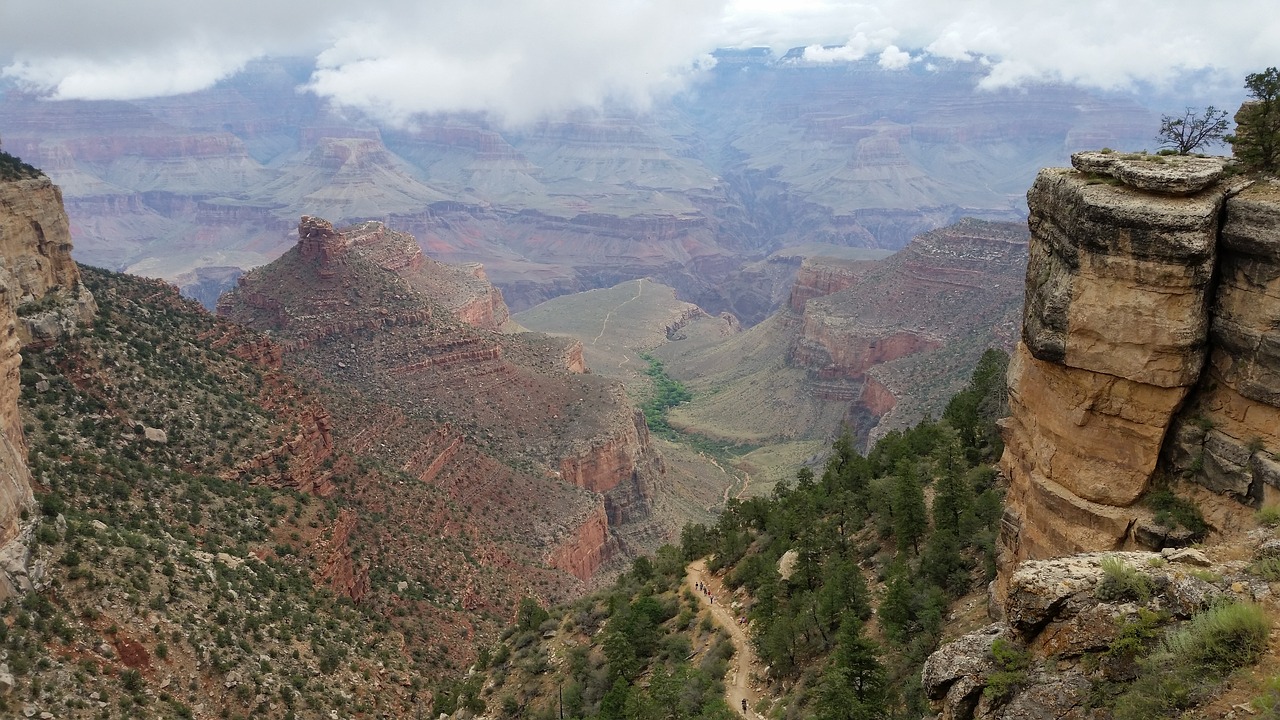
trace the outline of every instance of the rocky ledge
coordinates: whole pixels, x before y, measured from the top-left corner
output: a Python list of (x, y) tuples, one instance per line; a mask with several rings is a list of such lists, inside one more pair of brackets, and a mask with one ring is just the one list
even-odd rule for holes
[[(1194, 549), (1166, 549), (1161, 552), (1090, 553), (1022, 564), (1010, 577), (1004, 619), (966, 635), (934, 652), (925, 664), (921, 681), (941, 720), (1009, 720), (1028, 718), (1094, 718), (1111, 717), (1091, 704), (1091, 695), (1115, 680), (1117, 652), (1109, 652), (1124, 633), (1140, 622), (1176, 622), (1188, 619), (1219, 601), (1271, 602), (1274, 598), (1268, 583), (1247, 572), (1248, 552), (1208, 553)], [(1003, 650), (1025, 657), (1027, 668), (1011, 687), (990, 688), (1009, 679), (1007, 668), (992, 649), (1000, 641)], [(1273, 557), (1280, 552), (1280, 542), (1260, 536), (1249, 539), (1255, 558)], [(1116, 565), (1143, 590), (1134, 591), (1114, 583)]]
[(1140, 190), (1178, 195), (1190, 195), (1200, 192), (1221, 180), (1228, 162), (1227, 158), (1172, 155), (1151, 155), (1144, 153), (1118, 153), (1107, 151), (1076, 152), (1071, 156), (1072, 166), (1079, 171), (1113, 178), (1129, 186)]

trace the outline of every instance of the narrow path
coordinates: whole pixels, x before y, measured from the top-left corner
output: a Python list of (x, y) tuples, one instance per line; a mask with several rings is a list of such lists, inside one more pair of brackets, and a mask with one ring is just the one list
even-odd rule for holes
[(636, 295), (620, 304), (607, 312), (602, 323), (602, 327), (598, 335), (593, 339), (592, 343), (593, 347), (597, 342), (606, 332), (608, 322), (613, 313), (632, 301), (642, 297), (644, 278), (637, 280), (638, 286)]
[(739, 469), (743, 476), (743, 484), (734, 498), (741, 500), (749, 487), (751, 480), (751, 476), (747, 471)]
[[(735, 651), (725, 683), (725, 698), (730, 707), (740, 716), (753, 719), (762, 717), (753, 708), (761, 695), (751, 685), (752, 678), (760, 673), (760, 668), (744, 627), (740, 625), (728, 604), (730, 596), (719, 581), (706, 570), (705, 560), (697, 560), (688, 566), (685, 585), (698, 596), (705, 607), (710, 609), (713, 620), (730, 634)], [(698, 591), (697, 585), (700, 581), (718, 601), (713, 604), (706, 593)], [(743, 711), (743, 699), (746, 700), (747, 711)]]
[[(709, 462), (729, 478), (728, 483), (725, 488), (722, 495), (722, 499), (719, 505), (723, 505), (727, 503), (730, 492), (737, 479), (722, 466), (711, 456), (704, 452), (698, 452), (700, 456)], [(717, 505), (716, 502), (704, 508), (710, 513)]]

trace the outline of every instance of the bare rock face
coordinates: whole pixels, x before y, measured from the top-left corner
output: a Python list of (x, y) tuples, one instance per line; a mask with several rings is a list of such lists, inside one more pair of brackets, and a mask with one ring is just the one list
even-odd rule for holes
[(1251, 505), (1280, 501), (1280, 464), (1274, 456), (1280, 448), (1280, 187), (1274, 181), (1256, 183), (1228, 200), (1221, 234), (1218, 289), (1212, 307), (1209, 362), (1200, 387), (1177, 418), (1164, 452), (1169, 470), (1218, 493)]
[(1132, 506), (1148, 489), (1173, 417), (1201, 377), (1210, 341), (1212, 282), (1219, 258), (1219, 215), (1228, 192), (1239, 187), (1213, 182), (1220, 178), (1222, 161), (1157, 163), (1092, 152), (1074, 157), (1075, 164), (1088, 170), (1044, 169), (1028, 193), (1031, 232), (1022, 341), (1008, 370), (1011, 416), (1004, 424), (1006, 451), (1001, 463), (1012, 483), (1002, 537), (1008, 569), (1023, 560), (1092, 550), (1117, 549), (1135, 541), (1132, 533), (1142, 512)]
[[(968, 634), (934, 652), (925, 663), (922, 677), (924, 688), (942, 718), (953, 720), (1045, 718), (1110, 718), (1109, 712), (1089, 708), (1088, 700), (1095, 682), (1106, 682), (1106, 654), (1126, 625), (1140, 618), (1140, 610), (1174, 621), (1186, 620), (1230, 593), (1253, 599), (1248, 590), (1235, 591), (1240, 561), (1213, 562), (1197, 551), (1179, 553), (1168, 549), (1165, 553), (1143, 552), (1090, 553), (1047, 560), (1026, 561), (1009, 576), (1004, 620)], [(995, 673), (1003, 670), (991, 649), (997, 640), (1028, 657), (1030, 668), (1008, 698), (997, 698), (984, 691)], [(1143, 598), (1108, 588), (1103, 563), (1108, 558), (1128, 568), (1128, 572), (1143, 578), (1149, 591)], [(1207, 563), (1213, 569), (1205, 574), (1193, 572)]]
[(939, 396), (954, 392), (976, 360), (976, 355), (953, 364), (965, 368), (938, 382), (950, 360), (942, 358), (963, 339), (979, 352), (990, 346), (1012, 347), (1016, 330), (1017, 305), (1027, 248), (1027, 232), (1013, 224), (969, 219), (920, 235), (899, 253), (879, 262), (809, 259), (802, 264), (788, 307), (799, 315), (799, 331), (788, 353), (788, 364), (808, 370), (817, 397), (854, 401), (854, 417), (846, 418), (858, 437), (900, 426), (900, 417), (918, 417), (937, 408), (922, 409), (918, 388), (927, 383), (940, 386)]
[(1093, 182), (1086, 176), (1070, 170), (1043, 170), (1028, 194), (1032, 239), (1027, 274), (1027, 296), (1023, 338), (1033, 355), (1040, 359), (1162, 387), (1188, 386), (1198, 377), (1208, 330), (1207, 295), (1216, 257), (1217, 215), (1225, 195), (1221, 190), (1190, 197), (1162, 197), (1126, 187)]
[(1226, 159), (1218, 157), (1203, 157), (1167, 155), (1128, 154), (1098, 151), (1074, 153), (1071, 158), (1073, 167), (1082, 172), (1104, 175), (1115, 178), (1127, 185), (1144, 191), (1166, 193), (1174, 195), (1189, 195), (1197, 193), (1216, 183), (1223, 177)]

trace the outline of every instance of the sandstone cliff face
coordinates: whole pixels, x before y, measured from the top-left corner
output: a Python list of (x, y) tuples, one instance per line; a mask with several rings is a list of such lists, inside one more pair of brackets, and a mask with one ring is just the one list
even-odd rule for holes
[(78, 323), (90, 321), (94, 310), (93, 296), (80, 284), (79, 270), (70, 255), (71, 245), (69, 226), (60, 190), (45, 177), (0, 183), (0, 559), (0, 598), (30, 586), (23, 576), (28, 555), (24, 545), (22, 517), (34, 504), (19, 411), (21, 347), (33, 344), (47, 345), (73, 333)]
[(904, 421), (913, 422), (927, 412), (936, 414), (950, 393), (958, 389), (977, 356), (988, 347), (1011, 347), (1021, 279), (1025, 271), (1026, 232), (1014, 224), (966, 220), (919, 236), (899, 253), (877, 262), (807, 259), (801, 266), (789, 304), (792, 313), (799, 313), (799, 330), (787, 356), (789, 364), (807, 370), (816, 395), (854, 401), (845, 419), (859, 437), (882, 432)]
[(603, 495), (608, 522), (615, 526), (635, 521), (647, 515), (654, 496), (654, 479), (663, 473), (662, 459), (652, 445), (643, 413), (635, 409), (629, 422), (620, 422), (614, 432), (604, 437), (598, 437), (582, 444), (575, 453), (563, 459), (559, 465), (562, 479), (578, 487)]
[(1023, 560), (1136, 546), (1155, 547), (1175, 541), (1139, 501), (1156, 480), (1193, 482), (1215, 507), (1206, 512), (1215, 531), (1227, 532), (1249, 509), (1212, 500), (1213, 493), (1256, 506), (1280, 487), (1280, 466), (1272, 456), (1280, 447), (1280, 395), (1277, 323), (1280, 316), (1280, 196), (1273, 182), (1248, 183), (1222, 178), (1222, 161), (1082, 153), (1072, 158), (1076, 169), (1045, 169), (1028, 193), (1031, 234), (1023, 336), (1008, 371), (1011, 417), (1004, 421), (1006, 451), (1001, 463), (1011, 482), (1002, 532), (1003, 558), (999, 589), (1007, 588), (1010, 570)]

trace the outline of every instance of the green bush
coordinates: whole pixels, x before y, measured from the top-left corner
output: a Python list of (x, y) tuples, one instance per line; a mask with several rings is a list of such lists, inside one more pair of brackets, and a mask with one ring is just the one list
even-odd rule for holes
[(1026, 650), (1002, 638), (998, 638), (992, 643), (991, 652), (992, 658), (998, 670), (988, 677), (986, 686), (982, 694), (994, 703), (999, 704), (1007, 701), (1020, 686), (1025, 683), (1030, 663), (1030, 655)]
[(1114, 556), (1107, 556), (1100, 562), (1104, 574), (1095, 591), (1096, 597), (1101, 600), (1109, 602), (1118, 601), (1133, 601), (1145, 603), (1151, 598), (1153, 589), (1151, 579)]
[(1166, 488), (1153, 491), (1146, 497), (1146, 504), (1155, 511), (1154, 522), (1169, 528), (1182, 528), (1190, 531), (1195, 539), (1203, 538), (1207, 533), (1209, 528), (1199, 509), (1193, 502), (1177, 496), (1170, 490)]
[(0, 180), (15, 180), (38, 177), (42, 175), (41, 171), (6, 152), (0, 150)]
[(1249, 566), (1249, 572), (1262, 578), (1270, 582), (1280, 581), (1280, 557), (1270, 557), (1258, 559)]
[(1271, 622), (1261, 607), (1252, 603), (1234, 602), (1215, 606), (1193, 618), (1165, 640), (1165, 650), (1178, 662), (1194, 666), (1223, 672), (1252, 663), (1258, 659), (1267, 646)]
[(1233, 602), (1215, 606), (1195, 616), (1166, 638), (1160, 649), (1142, 661), (1140, 674), (1130, 687), (1117, 699), (1113, 717), (1117, 720), (1146, 720), (1177, 717), (1210, 695), (1222, 679), (1233, 670), (1256, 661), (1266, 648), (1271, 623), (1259, 605)]
[(1275, 527), (1280, 525), (1280, 504), (1271, 504), (1263, 507), (1258, 510), (1256, 516), (1259, 524), (1269, 527)]

